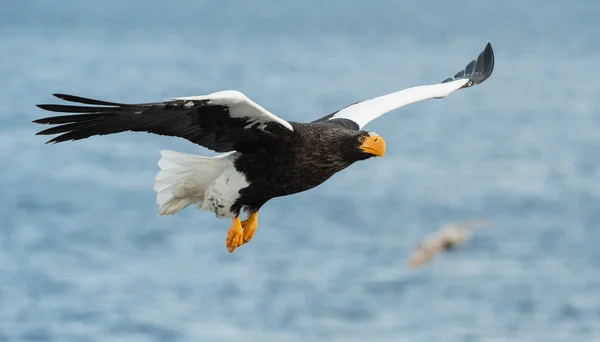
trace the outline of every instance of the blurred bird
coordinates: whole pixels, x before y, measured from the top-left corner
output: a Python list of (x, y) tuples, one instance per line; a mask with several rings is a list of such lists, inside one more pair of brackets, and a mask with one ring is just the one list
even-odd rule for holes
[(427, 237), (419, 243), (417, 249), (411, 256), (409, 260), (409, 266), (416, 268), (430, 261), (442, 252), (452, 250), (470, 240), (473, 228), (481, 228), (488, 225), (489, 221), (481, 219), (458, 222), (445, 225), (437, 232)]
[[(221, 154), (213, 158), (163, 150), (158, 164), (161, 170), (157, 175), (154, 187), (161, 215), (171, 215), (194, 203), (199, 209), (213, 213), (219, 218), (228, 218), (233, 220), (225, 242), (230, 253), (252, 239), (258, 226), (258, 211), (268, 200), (309, 190), (321, 184), (338, 172), (359, 161), (385, 156), (386, 145), (383, 138), (376, 133), (363, 129), (367, 124), (384, 114), (409, 104), (429, 99), (439, 99), (461, 89), (466, 89), (483, 82), (491, 76), (494, 66), (494, 54), (489, 42), (484, 50), (461, 71), (438, 83), (412, 87), (352, 104), (314, 121), (304, 123), (287, 121), (273, 114), (238, 91), (226, 90), (200, 96), (178, 97), (162, 102), (130, 104), (104, 101), (64, 94), (53, 94), (59, 99), (84, 105), (40, 104), (39, 108), (49, 111), (70, 114), (37, 119), (34, 123), (56, 125), (38, 133), (42, 135), (59, 135), (48, 141), (53, 143), (85, 139), (93, 136), (113, 134), (127, 131), (142, 132), (182, 138)], [(240, 215), (243, 209), (249, 217), (241, 222)]]

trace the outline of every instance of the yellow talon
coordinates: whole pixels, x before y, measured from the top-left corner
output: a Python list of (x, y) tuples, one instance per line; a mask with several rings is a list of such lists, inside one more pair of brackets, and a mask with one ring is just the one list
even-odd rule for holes
[(243, 238), (244, 234), (239, 217), (235, 217), (233, 220), (232, 225), (228, 232), (228, 236), (226, 242), (226, 246), (231, 254), (235, 249), (243, 244)]
[(244, 230), (243, 235), (243, 240), (242, 244), (244, 244), (250, 241), (253, 237), (255, 233), (258, 226), (258, 213), (256, 212), (252, 212), (246, 220), (242, 221), (241, 224)]

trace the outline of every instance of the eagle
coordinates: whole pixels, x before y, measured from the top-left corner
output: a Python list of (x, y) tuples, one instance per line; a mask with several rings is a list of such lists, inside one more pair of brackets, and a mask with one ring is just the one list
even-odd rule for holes
[(429, 262), (441, 253), (447, 251), (451, 251), (462, 245), (471, 239), (473, 229), (485, 227), (489, 225), (489, 221), (484, 219), (476, 219), (472, 220), (452, 223), (442, 226), (438, 232), (430, 235), (424, 239), (418, 244), (416, 249), (410, 257), (408, 264), (413, 268), (419, 267)]
[[(293, 122), (282, 119), (256, 103), (239, 91), (225, 90), (199, 96), (177, 97), (160, 102), (131, 104), (105, 101), (65, 94), (52, 94), (58, 98), (78, 105), (56, 104), (37, 104), (43, 110), (68, 114), (37, 119), (33, 123), (53, 126), (35, 135), (58, 135), (45, 143), (58, 143), (123, 132), (143, 132), (182, 138), (218, 153), (211, 157), (162, 150), (154, 186), (157, 202), (161, 216), (174, 214), (194, 203), (200, 210), (214, 213), (217, 218), (227, 218), (233, 220), (225, 240), (229, 253), (252, 239), (258, 227), (258, 212), (269, 200), (302, 192), (316, 187), (354, 163), (376, 157), (383, 157), (386, 151), (386, 143), (379, 134), (363, 129), (368, 123), (384, 114), (409, 104), (428, 99), (440, 99), (460, 89), (465, 89), (484, 82), (492, 73), (494, 66), (494, 55), (491, 44), (487, 43), (485, 49), (461, 71), (439, 83), (412, 87), (352, 104), (311, 122)], [(241, 221), (242, 214), (248, 215)]]

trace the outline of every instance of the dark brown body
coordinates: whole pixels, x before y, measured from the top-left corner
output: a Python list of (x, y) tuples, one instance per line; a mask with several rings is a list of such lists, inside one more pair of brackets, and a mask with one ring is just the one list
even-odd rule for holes
[(250, 185), (240, 191), (240, 197), (232, 207), (232, 211), (238, 213), (242, 208), (250, 212), (255, 212), (270, 199), (293, 194), (311, 189), (321, 184), (338, 172), (346, 168), (357, 161), (367, 159), (369, 155), (362, 153), (354, 146), (353, 141), (358, 136), (365, 133), (344, 126), (335, 122), (311, 123), (292, 123), (295, 133), (281, 140), (280, 144), (270, 146), (251, 153), (240, 153), (235, 163), (236, 169), (245, 174)]

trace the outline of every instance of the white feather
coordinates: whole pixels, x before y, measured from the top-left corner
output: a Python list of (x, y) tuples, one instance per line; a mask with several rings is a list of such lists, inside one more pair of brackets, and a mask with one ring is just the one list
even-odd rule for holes
[(209, 104), (226, 106), (229, 110), (229, 115), (233, 118), (245, 118), (248, 122), (247, 128), (256, 123), (259, 124), (258, 128), (263, 129), (268, 122), (276, 122), (293, 132), (293, 127), (286, 121), (269, 112), (261, 106), (251, 100), (244, 94), (235, 90), (224, 90), (206, 95), (182, 97), (171, 98), (173, 100), (196, 101), (208, 100)]
[(489, 42), (476, 60), (472, 60), (464, 69), (457, 73), (452, 77), (448, 78), (441, 82), (436, 84), (417, 86), (377, 97), (348, 106), (335, 113), (329, 120), (336, 119), (348, 119), (354, 121), (361, 129), (370, 122), (384, 114), (413, 103), (429, 99), (441, 99), (458, 90), (464, 88), (468, 88), (481, 83), (491, 76), (494, 68), (494, 55), (492, 47)]
[(343, 118), (352, 120), (359, 125), (360, 130), (369, 123), (384, 114), (412, 103), (434, 98), (442, 98), (459, 89), (470, 81), (467, 79), (460, 79), (451, 82), (413, 87), (357, 103), (344, 108), (333, 115), (330, 119)]
[(218, 217), (223, 218), (221, 217), (233, 218), (235, 215), (230, 209), (240, 196), (239, 191), (250, 185), (245, 176), (245, 175), (236, 170), (233, 164), (234, 160), (233, 159), (229, 159), (225, 168), (221, 174), (213, 181), (205, 192), (204, 199), (198, 206), (200, 210), (212, 212)]
[(157, 202), (161, 215), (170, 215), (175, 213), (194, 203), (202, 202), (206, 191), (214, 180), (218, 178), (229, 164), (228, 158), (233, 153), (229, 153), (214, 157), (205, 157), (166, 150), (161, 150), (162, 157), (158, 164), (161, 170), (155, 177), (155, 181), (154, 190), (157, 191)]

